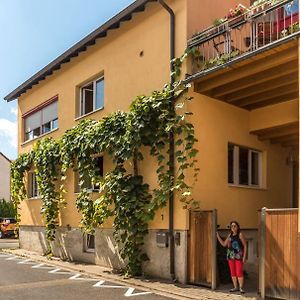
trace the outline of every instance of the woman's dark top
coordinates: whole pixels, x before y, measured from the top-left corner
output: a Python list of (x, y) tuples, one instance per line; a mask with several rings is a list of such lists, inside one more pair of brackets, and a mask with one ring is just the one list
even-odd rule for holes
[(244, 249), (243, 245), (239, 237), (239, 235), (230, 235), (229, 240), (229, 245), (227, 251), (227, 259), (232, 259), (241, 260), (243, 259)]

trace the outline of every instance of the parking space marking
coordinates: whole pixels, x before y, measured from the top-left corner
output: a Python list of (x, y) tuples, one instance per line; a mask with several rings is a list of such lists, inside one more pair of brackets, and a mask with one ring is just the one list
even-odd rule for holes
[(30, 268), (39, 269), (51, 270), (55, 267), (49, 265), (43, 264), (45, 263), (39, 263), (41, 264), (34, 265)]
[(82, 274), (78, 274), (78, 273), (74, 275), (69, 278), (70, 280), (74, 280), (89, 281), (97, 281), (98, 283), (99, 279), (94, 278), (82, 277), (81, 278)]
[(20, 260), (20, 258), (16, 256), (11, 256), (7, 258), (5, 259), (7, 260)]
[(103, 281), (100, 281), (93, 285), (93, 287), (106, 288), (127, 288), (125, 289), (129, 288), (123, 285), (119, 286), (121, 285), (104, 285), (105, 281), (101, 280)]
[(93, 287), (102, 288), (120, 288), (127, 289), (127, 290), (124, 295), (126, 297), (139, 296), (149, 294), (151, 294), (151, 292), (140, 292), (134, 293), (135, 289), (135, 288), (130, 287), (126, 286), (114, 285), (104, 285), (105, 281), (103, 280), (100, 281), (93, 285)]
[(57, 268), (55, 269), (50, 271), (47, 273), (54, 274), (58, 274), (67, 275), (74, 274), (74, 273), (67, 271), (61, 271), (61, 269)]
[(19, 262), (16, 263), (21, 264), (30, 265), (34, 265), (37, 263), (29, 259), (25, 259), (27, 260), (23, 260)]
[(126, 297), (139, 296), (149, 294), (151, 294), (151, 292), (141, 292), (133, 293), (135, 289), (136, 288), (128, 288), (127, 292), (123, 295)]
[(11, 261), (16, 261), (17, 264), (32, 265), (31, 268), (34, 269), (38, 269), (51, 270), (47, 272), (50, 274), (73, 275), (67, 279), (72, 280), (84, 281), (93, 282), (97, 282), (92, 287), (99, 288), (124, 289), (127, 290), (124, 295), (126, 297), (140, 296), (150, 294), (153, 292), (138, 292), (134, 293), (135, 288), (130, 287), (123, 285), (113, 285), (109, 284), (105, 285), (106, 280), (99, 280), (99, 278), (82, 277), (82, 274), (64, 270), (44, 263), (40, 263), (38, 264), (30, 259), (24, 259), (20, 257), (10, 254), (0, 253), (0, 258)]
[(1, 253), (0, 256), (0, 258), (3, 258), (11, 256), (12, 255), (9, 255)]

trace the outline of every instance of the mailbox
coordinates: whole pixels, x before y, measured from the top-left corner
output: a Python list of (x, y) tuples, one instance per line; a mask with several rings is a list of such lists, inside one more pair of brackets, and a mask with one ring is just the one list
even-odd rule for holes
[(168, 236), (168, 231), (159, 231), (157, 232), (156, 233), (156, 242), (158, 247), (168, 247), (168, 243), (169, 243), (168, 239), (169, 235)]

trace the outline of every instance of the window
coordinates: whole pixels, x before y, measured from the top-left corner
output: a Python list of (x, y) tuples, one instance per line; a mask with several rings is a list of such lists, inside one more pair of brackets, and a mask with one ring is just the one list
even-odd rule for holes
[(35, 198), (39, 196), (38, 187), (36, 178), (36, 174), (33, 172), (29, 172), (28, 175), (28, 198)]
[(230, 184), (246, 186), (250, 186), (261, 187), (261, 168), (262, 152), (244, 147), (243, 147), (228, 143), (228, 183)]
[[(94, 158), (95, 170), (96, 176), (99, 178), (103, 177), (103, 157), (101, 156)], [(87, 176), (84, 178), (85, 184), (87, 189), (93, 191), (99, 191), (100, 187), (100, 183), (99, 182), (94, 184), (91, 183), (91, 179)], [(79, 180), (79, 176), (78, 172), (75, 172), (74, 175), (74, 192), (77, 193), (80, 191)]]
[(82, 116), (97, 110), (104, 107), (104, 78), (102, 77), (87, 84), (80, 88), (80, 116)]
[(91, 234), (87, 234), (85, 235), (84, 236), (84, 251), (87, 252), (95, 252), (95, 235)]
[(41, 109), (30, 114), (24, 118), (25, 136), (24, 140), (27, 141), (38, 137), (41, 135), (51, 131), (58, 128), (58, 113), (57, 108), (58, 102), (56, 101)]

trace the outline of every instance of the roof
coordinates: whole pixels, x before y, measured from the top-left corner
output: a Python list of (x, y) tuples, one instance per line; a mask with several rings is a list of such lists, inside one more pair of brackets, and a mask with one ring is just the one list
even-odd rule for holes
[(11, 160), (5, 156), (2, 152), (0, 152), (0, 156), (1, 156), (6, 159), (10, 164), (11, 162)]
[(96, 39), (105, 37), (108, 30), (119, 28), (121, 22), (128, 21), (132, 19), (132, 14), (137, 12), (141, 12), (145, 10), (145, 5), (149, 2), (156, 0), (137, 0), (91, 33), (77, 43), (38, 72), (27, 80), (3, 98), (7, 101), (11, 101), (17, 98), (42, 80), (49, 76), (56, 70), (60, 69), (62, 64), (69, 62), (72, 58), (78, 56), (80, 52), (86, 51), (88, 46), (94, 45), (96, 43)]

